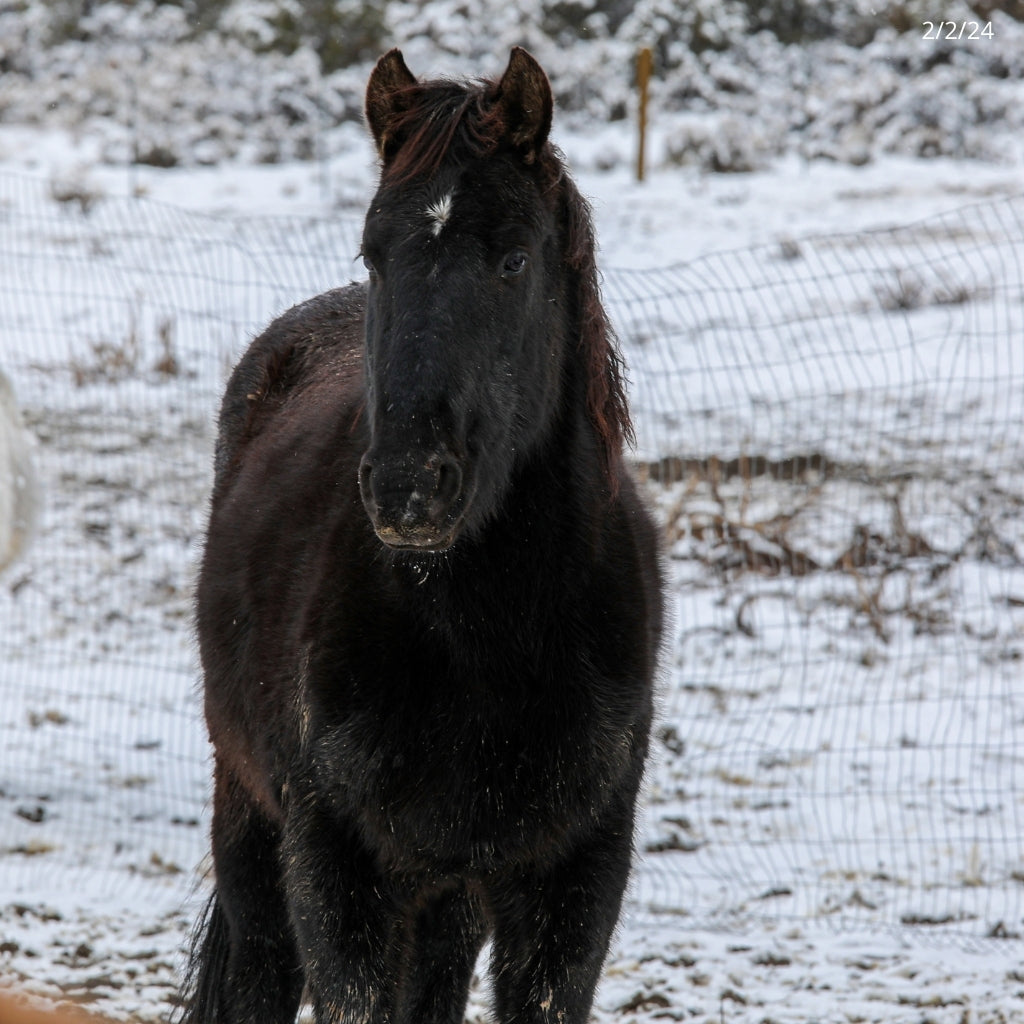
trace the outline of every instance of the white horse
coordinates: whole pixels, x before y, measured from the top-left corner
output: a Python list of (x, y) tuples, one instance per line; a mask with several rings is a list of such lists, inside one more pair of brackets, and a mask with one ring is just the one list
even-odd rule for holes
[(10, 564), (26, 547), (33, 533), (38, 513), (38, 487), (31, 456), (33, 445), (15, 401), (13, 389), (6, 375), (0, 372), (0, 571)]

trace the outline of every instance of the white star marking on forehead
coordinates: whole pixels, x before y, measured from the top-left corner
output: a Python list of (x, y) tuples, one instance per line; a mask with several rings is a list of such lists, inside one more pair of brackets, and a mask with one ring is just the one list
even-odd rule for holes
[(450, 191), (434, 202), (429, 204), (426, 209), (426, 215), (432, 223), (432, 233), (434, 237), (438, 237), (451, 217), (454, 193)]

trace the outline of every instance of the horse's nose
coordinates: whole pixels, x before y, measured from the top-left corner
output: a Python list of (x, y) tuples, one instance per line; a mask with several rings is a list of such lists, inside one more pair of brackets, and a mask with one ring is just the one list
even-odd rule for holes
[(414, 453), (385, 457), (368, 451), (361, 460), (359, 481), (363, 502), (378, 537), (390, 547), (443, 550), (453, 542), (458, 524), (463, 475), (460, 463), (450, 452), (436, 452), (425, 455)]

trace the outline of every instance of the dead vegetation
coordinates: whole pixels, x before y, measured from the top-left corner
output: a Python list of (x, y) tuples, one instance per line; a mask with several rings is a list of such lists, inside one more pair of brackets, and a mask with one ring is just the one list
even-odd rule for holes
[[(910, 622), (917, 633), (936, 633), (958, 627), (955, 588), (943, 583), (953, 568), (968, 562), (993, 563), (1005, 568), (1024, 568), (1024, 493), (1012, 492), (984, 474), (958, 467), (923, 475), (905, 467), (882, 472), (861, 464), (837, 462), (818, 452), (784, 459), (747, 454), (729, 459), (667, 459), (641, 467), (641, 473), (651, 484), (662, 513), (668, 557), (689, 564), (693, 582), (726, 588), (736, 600), (735, 630), (751, 637), (750, 605), (770, 593), (761, 585), (767, 580), (801, 581), (814, 577), (827, 582), (816, 590), (817, 600), (848, 609), (852, 617), (868, 625), (880, 641), (888, 642), (894, 616)], [(771, 590), (772, 597), (793, 597), (793, 589)], [(1024, 594), (1007, 593), (1005, 602), (1024, 601)]]
[(142, 353), (153, 347), (143, 342), (143, 330), (138, 303), (129, 308), (126, 327), (122, 336), (113, 340), (104, 338), (91, 340), (88, 344), (89, 350), (85, 357), (71, 357), (69, 364), (74, 383), (78, 387), (100, 383), (110, 384), (136, 378), (150, 372), (161, 378), (176, 377), (183, 371), (175, 349), (175, 323), (172, 317), (159, 318), (152, 328), (159, 353), (150, 366), (144, 364)]
[(12, 991), (8, 993), (0, 993), (0, 1019), (6, 1024), (102, 1024), (109, 1023), (108, 1018), (86, 1012), (78, 1006), (68, 1003), (49, 1008), (44, 1007), (21, 997)]

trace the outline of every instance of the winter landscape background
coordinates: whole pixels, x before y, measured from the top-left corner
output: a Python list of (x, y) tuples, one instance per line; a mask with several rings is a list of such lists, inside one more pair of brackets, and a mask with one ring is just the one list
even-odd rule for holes
[[(550, 72), (558, 99), (555, 136), (596, 211), (607, 299), (631, 369), (637, 466), (664, 521), (674, 616), (633, 893), (598, 1001), (598, 1020), (998, 1022), (1024, 1020), (1021, 732), (1024, 727), (1024, 495), (1020, 425), (1024, 404), (1024, 199), (1020, 145), (1024, 35), (1019, 4), (613, 0), (525, 4), (212, 2), (0, 4), (0, 366), (12, 379), (33, 437), (45, 509), (33, 548), (0, 582), (0, 981), (52, 1000), (74, 999), (120, 1019), (161, 1020), (169, 1011), (189, 925), (204, 895), (208, 767), (190, 622), (190, 590), (203, 529), (215, 408), (229, 367), (259, 328), (289, 304), (355, 276), (361, 212), (373, 186), (374, 162), (358, 116), (371, 59), (398, 44), (416, 73), (499, 74), (512, 43), (527, 44)], [(634, 183), (633, 62), (639, 45), (655, 49), (649, 181)], [(937, 21), (965, 27), (955, 39), (924, 38)], [(483, 1019), (486, 993), (475, 986), (470, 1017)]]

